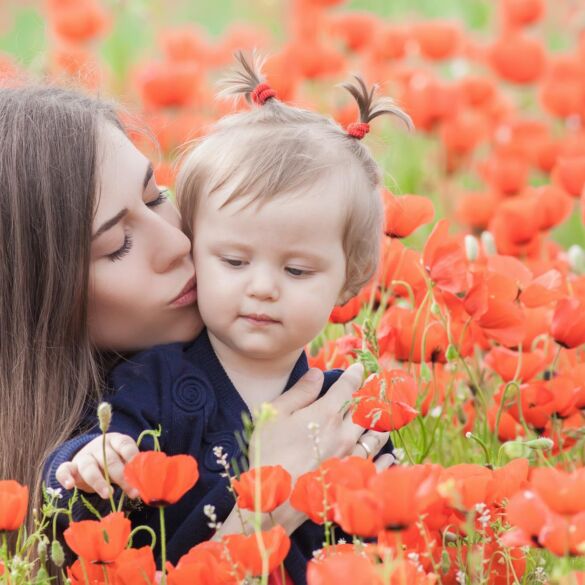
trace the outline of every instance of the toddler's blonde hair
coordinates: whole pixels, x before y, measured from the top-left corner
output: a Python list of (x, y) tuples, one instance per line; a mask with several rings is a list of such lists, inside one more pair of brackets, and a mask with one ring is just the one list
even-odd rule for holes
[[(383, 212), (380, 191), (380, 170), (367, 148), (329, 117), (287, 105), (272, 97), (262, 105), (251, 110), (227, 116), (218, 121), (209, 133), (184, 155), (176, 184), (176, 191), (184, 229), (191, 237), (199, 200), (225, 188), (232, 192), (223, 205), (244, 198), (248, 205), (254, 202), (263, 203), (279, 197), (310, 190), (315, 193), (315, 185), (326, 185), (341, 190), (339, 204), (346, 208), (342, 242), (346, 258), (346, 278), (339, 302), (345, 302), (355, 295), (372, 277), (377, 267), (382, 234)], [(381, 114), (397, 115), (411, 128), (411, 119), (387, 98), (374, 100), (375, 87), (369, 92), (362, 79), (356, 76), (356, 83), (343, 85), (358, 102), (361, 123), (367, 123)], [(223, 94), (239, 96), (244, 95), (250, 103), (253, 91), (263, 80), (260, 61), (256, 59), (252, 63), (238, 52), (239, 67), (233, 78), (226, 80)]]

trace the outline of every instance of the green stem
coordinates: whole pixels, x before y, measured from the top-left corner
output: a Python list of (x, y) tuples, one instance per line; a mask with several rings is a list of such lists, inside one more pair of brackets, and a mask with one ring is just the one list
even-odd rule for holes
[(106, 456), (106, 434), (105, 431), (102, 435), (102, 454), (104, 469), (105, 480), (108, 485), (109, 493), (109, 498), (112, 512), (116, 512), (117, 509), (114, 501), (113, 494), (113, 488), (110, 481), (109, 474), (108, 466)]
[(160, 585), (166, 585), (166, 532), (164, 512), (164, 506), (159, 506), (160, 529), (161, 539), (161, 555), (162, 573), (161, 578)]
[(146, 525), (140, 525), (133, 529), (130, 534), (128, 544), (128, 548), (132, 548), (132, 544), (134, 535), (141, 531), (146, 531), (152, 536), (150, 548), (154, 550), (156, 543), (157, 537), (155, 531), (150, 527)]

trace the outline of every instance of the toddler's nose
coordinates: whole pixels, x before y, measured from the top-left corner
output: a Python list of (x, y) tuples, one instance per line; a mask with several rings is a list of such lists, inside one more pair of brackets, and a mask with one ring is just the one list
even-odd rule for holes
[(264, 300), (277, 300), (279, 295), (277, 279), (270, 269), (258, 267), (251, 275), (251, 279), (248, 286), (248, 294), (253, 297)]

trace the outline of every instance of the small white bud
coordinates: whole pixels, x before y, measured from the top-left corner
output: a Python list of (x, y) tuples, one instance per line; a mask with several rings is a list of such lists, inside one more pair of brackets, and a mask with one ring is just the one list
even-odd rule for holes
[(111, 405), (107, 402), (101, 402), (98, 407), (97, 412), (99, 423), (99, 427), (102, 433), (107, 433), (111, 422), (112, 414), (112, 410)]
[(479, 245), (476, 237), (472, 235), (468, 234), (464, 236), (464, 243), (466, 256), (469, 262), (473, 262), (476, 260), (479, 254)]
[(567, 254), (570, 267), (572, 271), (578, 274), (585, 274), (585, 250), (579, 245), (576, 244), (569, 247)]
[(483, 231), (480, 237), (485, 254), (489, 256), (497, 255), (497, 250), (494, 237), (492, 233), (488, 231)]

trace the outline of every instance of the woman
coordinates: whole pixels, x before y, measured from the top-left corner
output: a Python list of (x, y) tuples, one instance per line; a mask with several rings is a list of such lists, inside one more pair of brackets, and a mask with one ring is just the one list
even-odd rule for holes
[[(151, 163), (128, 141), (112, 106), (77, 93), (50, 87), (0, 89), (0, 239), (0, 332), (0, 387), (3, 399), (0, 423), (2, 446), (1, 478), (11, 478), (31, 486), (34, 506), (40, 501), (40, 481), (44, 460), (53, 449), (72, 435), (86, 410), (98, 403), (103, 379), (113, 356), (168, 342), (192, 340), (203, 327), (190, 292), (194, 275), (189, 239), (180, 231), (178, 213), (155, 184)], [(279, 402), (278, 421), (263, 430), (262, 444), (265, 462), (279, 463), (298, 474), (309, 470), (313, 445), (306, 431), (307, 420), (321, 425), (320, 446), (322, 458), (339, 453), (339, 435), (354, 424), (339, 414), (339, 406), (360, 384), (355, 370), (342, 377), (330, 390), (338, 400), (316, 400), (323, 380), (304, 377)], [(367, 454), (355, 438), (344, 443), (345, 454)], [(373, 436), (369, 448), (376, 454), (384, 443)], [(293, 447), (284, 437), (299, 436)], [(301, 522), (298, 517), (287, 523), (292, 528)]]

